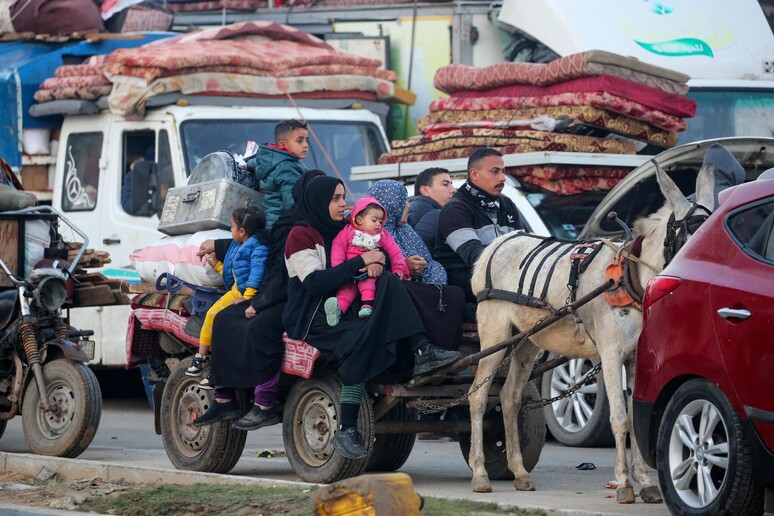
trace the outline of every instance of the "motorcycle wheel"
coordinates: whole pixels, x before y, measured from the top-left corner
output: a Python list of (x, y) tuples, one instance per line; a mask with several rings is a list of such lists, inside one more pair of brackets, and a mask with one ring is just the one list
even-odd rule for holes
[(102, 399), (100, 388), (94, 373), (84, 364), (63, 357), (44, 364), (42, 369), (49, 404), (57, 410), (45, 412), (40, 406), (39, 392), (34, 378), (29, 381), (26, 388), (22, 408), (22, 426), (27, 444), (34, 453), (43, 455), (73, 458), (81, 454), (91, 443), (97, 431), (101, 417)]

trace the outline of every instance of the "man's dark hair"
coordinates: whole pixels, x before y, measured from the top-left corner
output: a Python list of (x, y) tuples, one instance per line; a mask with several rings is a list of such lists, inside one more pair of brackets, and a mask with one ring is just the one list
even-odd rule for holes
[(495, 156), (502, 157), (503, 155), (501, 152), (493, 148), (487, 147), (479, 147), (473, 151), (473, 152), (469, 157), (467, 165), (467, 170), (468, 174), (478, 163), (478, 162), (487, 157), (491, 156)]
[(439, 167), (431, 167), (420, 172), (416, 177), (416, 181), (414, 187), (414, 196), (420, 196), (421, 192), (420, 190), (422, 186), (431, 186), (433, 180), (435, 176), (443, 173), (448, 174), (449, 170)]
[(289, 120), (284, 120), (278, 123), (275, 127), (274, 135), (276, 143), (289, 137), (292, 132), (297, 129), (308, 129), (308, 125), (306, 121), (294, 119), (287, 119)]
[(231, 214), (238, 227), (244, 229), (246, 234), (249, 236), (253, 236), (260, 230), (266, 228), (266, 219), (263, 210), (256, 206), (249, 206), (237, 209)]

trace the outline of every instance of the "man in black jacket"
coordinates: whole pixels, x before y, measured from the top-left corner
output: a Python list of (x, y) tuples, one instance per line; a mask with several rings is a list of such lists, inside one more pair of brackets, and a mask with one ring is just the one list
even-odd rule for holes
[(499, 236), (523, 228), (515, 203), (505, 196), (501, 195), (505, 184), (505, 176), (504, 163), (500, 152), (491, 148), (483, 147), (475, 150), (469, 158), (467, 168), (467, 180), (440, 212), (436, 244), (432, 256), (445, 267), (448, 274), (449, 284), (460, 286), (464, 289), (468, 303), (475, 303), (476, 299), (471, 289), (470, 279), (473, 266), (485, 247)]
[(451, 199), (455, 192), (448, 170), (440, 167), (427, 168), (417, 175), (414, 187), (414, 197), (411, 202), (408, 214), (408, 223), (419, 235), (425, 243), (429, 250), (433, 250), (435, 246), (439, 215), (442, 207)]

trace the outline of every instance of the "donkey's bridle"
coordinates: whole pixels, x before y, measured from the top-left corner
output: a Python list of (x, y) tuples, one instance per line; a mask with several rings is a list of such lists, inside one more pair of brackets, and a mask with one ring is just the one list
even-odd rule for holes
[[(671, 213), (668, 221), (666, 235), (664, 243), (664, 255), (665, 263), (665, 268), (687, 241), (688, 237), (692, 234), (708, 219), (712, 212), (707, 208), (697, 203), (692, 202), (691, 207), (683, 219), (675, 220), (675, 214)], [(705, 213), (695, 213), (700, 210)]]

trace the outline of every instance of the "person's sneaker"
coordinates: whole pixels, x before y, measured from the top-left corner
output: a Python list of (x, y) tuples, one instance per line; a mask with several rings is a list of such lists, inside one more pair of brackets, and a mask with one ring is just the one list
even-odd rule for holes
[(360, 434), (355, 427), (351, 427), (344, 429), (340, 429), (336, 432), (331, 440), (331, 446), (342, 454), (346, 459), (354, 460), (362, 458), (366, 456), (368, 452), (362, 441)]
[(252, 409), (240, 419), (234, 422), (232, 425), (236, 429), (248, 431), (255, 430), (265, 427), (275, 425), (280, 423), (279, 417), (273, 408), (265, 410), (256, 405), (253, 405)]
[(338, 325), (340, 318), (340, 309), (338, 303), (337, 297), (331, 297), (326, 300), (324, 304), (324, 309), (326, 316), (326, 320), (329, 326), (334, 326)]
[(192, 422), (192, 426), (197, 427), (214, 424), (219, 422), (237, 418), (241, 416), (242, 411), (236, 399), (233, 399), (225, 403), (218, 403), (217, 401), (213, 400), (207, 411)]
[(363, 319), (369, 317), (373, 312), (373, 308), (369, 305), (363, 305), (360, 309), (358, 313), (358, 318)]
[(212, 390), (213, 386), (210, 379), (210, 376), (208, 375), (199, 382), (198, 385), (199, 388), (205, 390)]
[(415, 352), (414, 357), (414, 375), (417, 376), (429, 373), (450, 364), (460, 358), (460, 353), (455, 351), (444, 350), (433, 345), (428, 342)]
[(200, 353), (196, 353), (193, 358), (190, 366), (186, 370), (185, 374), (188, 376), (196, 377), (200, 376), (203, 372), (205, 363), (209, 360), (209, 355), (205, 356), (201, 355)]

